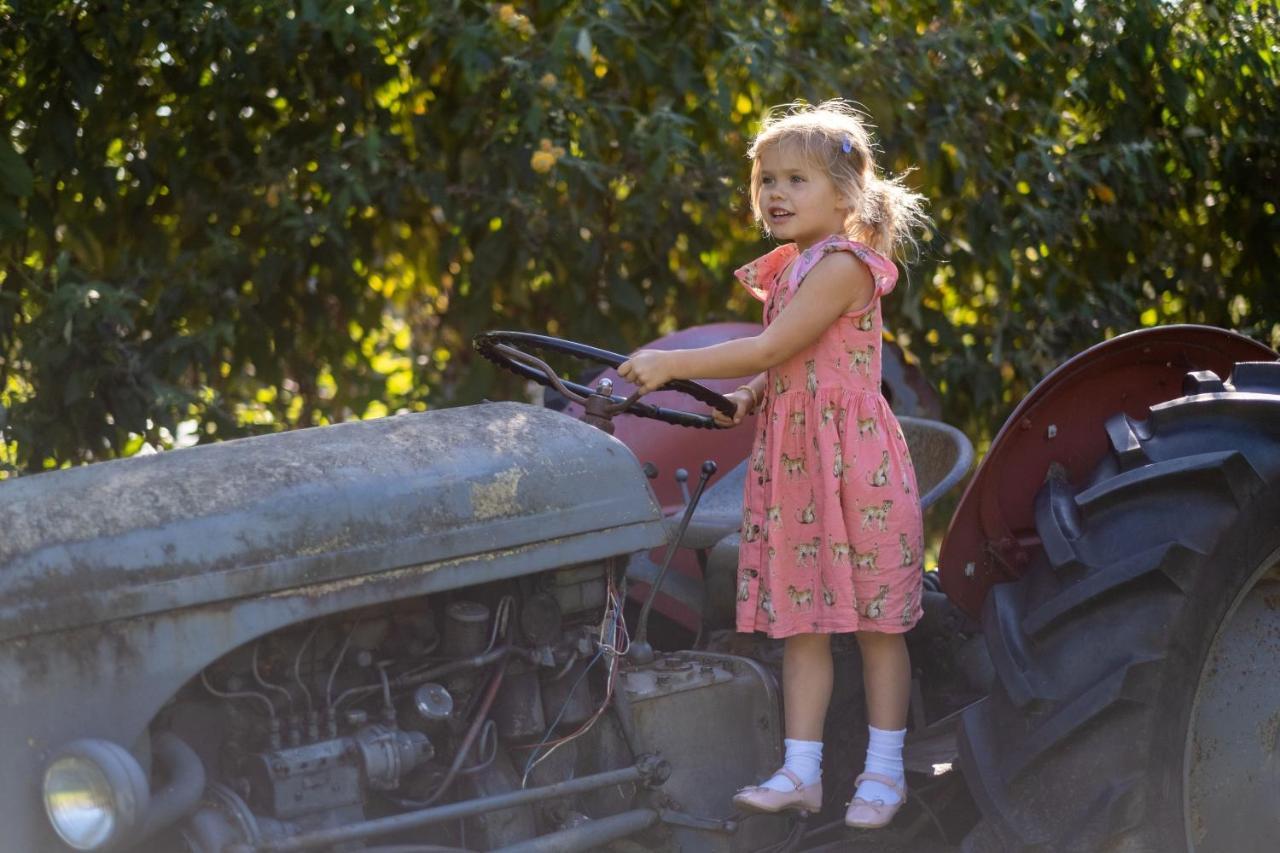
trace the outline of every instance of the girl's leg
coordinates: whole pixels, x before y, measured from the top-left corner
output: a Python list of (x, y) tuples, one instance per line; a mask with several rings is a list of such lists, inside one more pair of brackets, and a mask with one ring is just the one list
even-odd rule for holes
[(863, 631), (856, 634), (862, 658), (864, 684), (870, 726), (885, 730), (905, 729), (910, 691), (911, 670), (908, 651), (904, 635)]
[(805, 741), (822, 741), (824, 723), (832, 691), (833, 669), (829, 634), (801, 634), (786, 638), (784, 648), (783, 671), (783, 688), (786, 738)]
[[(906, 780), (902, 760), (902, 750), (910, 690), (910, 661), (904, 635), (869, 632), (858, 632), (857, 637), (862, 657), (865, 690), (870, 727), (866, 771), (882, 775), (895, 780), (901, 788)], [(887, 804), (899, 802), (901, 798), (893, 788), (871, 779), (860, 783), (855, 796), (869, 802), (880, 801)]]
[[(784, 767), (808, 785), (820, 781), (823, 726), (832, 690), (833, 673), (829, 634), (801, 634), (786, 638), (784, 646), (783, 673), (783, 688), (786, 737), (785, 741), (786, 753)], [(765, 782), (762, 787), (789, 792), (795, 790), (795, 783), (780, 773)]]

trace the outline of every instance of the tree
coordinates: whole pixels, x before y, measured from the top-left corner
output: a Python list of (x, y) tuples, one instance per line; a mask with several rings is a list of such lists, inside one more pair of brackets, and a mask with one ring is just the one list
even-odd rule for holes
[(981, 439), (1033, 383), (1073, 351), (1133, 326), (1188, 320), (1231, 326), (1280, 345), (1278, 170), (1277, 10), (1272, 3), (1046, 2), (923, 3), (615, 2), (443, 3), (426, 0), (217, 4), (15, 2), (0, 26), (0, 110), (10, 134), (0, 142), (0, 385), (8, 463), (24, 471), (134, 452), (143, 443), (207, 440), (511, 393), (467, 345), (473, 332), (494, 327), (539, 329), (625, 350), (683, 324), (748, 315), (755, 306), (731, 285), (731, 270), (768, 248), (748, 218), (744, 148), (764, 107), (793, 99), (854, 98), (876, 123), (885, 168), (919, 167), (907, 180), (932, 200), (936, 227), (889, 314), (898, 335), (945, 391), (948, 418)]

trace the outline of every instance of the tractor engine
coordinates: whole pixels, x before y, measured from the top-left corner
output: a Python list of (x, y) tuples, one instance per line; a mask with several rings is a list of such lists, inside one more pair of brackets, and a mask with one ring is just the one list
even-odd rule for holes
[[(621, 562), (610, 560), (348, 612), (288, 628), (241, 647), (201, 672), (158, 717), (151, 731), (176, 736), (196, 752), (210, 779), (204, 798), (193, 814), (170, 831), (172, 848), (204, 853), (234, 849), (322, 849), (346, 841), (444, 844), (468, 849), (495, 849), (551, 834), (563, 834), (568, 845), (603, 843), (657, 822), (657, 808), (688, 813), (690, 826), (660, 831), (716, 833), (724, 802), (725, 757), (736, 766), (728, 778), (747, 778), (777, 759), (777, 698), (772, 677), (751, 660), (697, 652), (662, 655), (646, 666), (621, 666), (629, 642), (622, 616)], [(540, 796), (538, 790), (575, 780), (577, 794)], [(447, 819), (446, 804), (467, 804), (456, 819)], [(525, 803), (502, 806), (517, 791), (531, 794)]]

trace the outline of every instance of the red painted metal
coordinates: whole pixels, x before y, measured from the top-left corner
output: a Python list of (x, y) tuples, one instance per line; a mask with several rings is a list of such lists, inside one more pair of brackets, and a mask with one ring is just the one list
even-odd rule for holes
[[(660, 474), (651, 484), (665, 514), (671, 514), (683, 508), (684, 500), (674, 474), (678, 467), (688, 471), (690, 495), (696, 485), (702, 463), (709, 458), (717, 463), (717, 473), (709, 479), (708, 488), (749, 454), (755, 431), (755, 416), (749, 416), (737, 427), (721, 430), (693, 429), (624, 414), (614, 418), (615, 436), (630, 448), (640, 461), (655, 463)], [(702, 347), (758, 334), (763, 328), (757, 323), (727, 322), (696, 326), (681, 330), (648, 344), (643, 348), (666, 350)], [(697, 631), (702, 615), (660, 592), (654, 606), (658, 612), (691, 631)], [(677, 391), (647, 394), (644, 400), (655, 405), (697, 412), (705, 407)], [(693, 553), (680, 548), (674, 555), (670, 571), (701, 579), (701, 570)], [(697, 381), (720, 394), (728, 393), (752, 377)], [(635, 387), (619, 377), (615, 370), (607, 369), (590, 385), (605, 377), (615, 382), (614, 394), (628, 396)], [(642, 602), (649, 592), (649, 584), (635, 583), (629, 589), (629, 598)], [(666, 549), (658, 548), (648, 554), (653, 561), (662, 561)], [(582, 407), (571, 403), (565, 411), (575, 417), (581, 417)]]
[[(641, 462), (653, 462), (658, 468), (660, 476), (651, 484), (666, 513), (683, 506), (683, 499), (673, 475), (675, 470), (682, 467), (689, 472), (691, 493), (703, 461), (711, 459), (717, 463), (718, 471), (710, 480), (709, 486), (748, 455), (755, 430), (755, 416), (749, 416), (737, 427), (720, 430), (693, 429), (624, 414), (614, 418), (615, 436), (630, 448)], [(708, 324), (684, 329), (645, 345), (646, 349), (668, 350), (703, 347), (757, 334), (762, 330), (760, 324), (739, 322)], [(643, 402), (693, 412), (711, 411), (707, 407), (680, 392), (666, 391), (646, 395)], [(733, 379), (695, 380), (718, 393), (728, 393), (752, 377)], [(619, 377), (614, 370), (608, 369), (589, 384), (594, 386), (602, 377), (614, 381), (614, 395), (628, 396), (635, 387)], [(583, 407), (571, 403), (565, 411), (573, 417), (581, 417)]]
[(1134, 418), (1146, 418), (1150, 406), (1180, 396), (1183, 378), (1189, 371), (1210, 370), (1226, 379), (1236, 361), (1276, 360), (1278, 353), (1240, 334), (1208, 326), (1176, 325), (1131, 332), (1089, 348), (1048, 374), (1017, 407), (1001, 429), (964, 494), (944, 539), (939, 558), (942, 589), (961, 610), (977, 618), (991, 585), (1020, 578), (1038, 541), (1033, 518), (1034, 499), (1052, 462), (1062, 465), (1071, 484), (1081, 484), (1108, 450), (1104, 421), (1120, 411)]

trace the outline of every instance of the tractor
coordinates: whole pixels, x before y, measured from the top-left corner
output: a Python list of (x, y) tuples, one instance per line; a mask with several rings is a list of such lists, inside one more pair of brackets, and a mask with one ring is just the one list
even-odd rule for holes
[[(247, 438), (0, 482), (0, 730), (8, 759), (0, 773), (0, 850), (22, 853), (71, 850), (224, 853), (295, 851), (816, 851), (1271, 851), (1280, 833), (1280, 366), (1276, 353), (1234, 332), (1172, 325), (1119, 336), (1078, 354), (1041, 381), (1002, 426), (956, 503), (925, 585), (925, 618), (908, 636), (914, 669), (906, 758), (911, 798), (890, 829), (852, 834), (839, 820), (866, 743), (857, 643), (836, 638), (837, 683), (827, 724), (823, 810), (811, 815), (736, 814), (730, 796), (781, 764), (780, 643), (732, 631), (749, 426), (717, 431), (705, 407), (725, 409), (726, 383), (677, 382), (641, 400), (612, 373), (624, 356), (568, 341), (515, 331), (480, 334), (478, 353), (547, 390), (538, 403), (494, 402)], [(903, 423), (927, 508), (966, 477), (974, 452), (963, 434), (937, 420), (937, 397), (911, 363), (887, 357), (885, 390)], [(720, 324), (680, 332), (656, 346), (709, 343), (753, 332), (748, 324)], [(569, 378), (558, 357), (592, 365)]]

